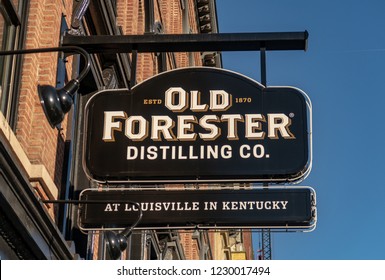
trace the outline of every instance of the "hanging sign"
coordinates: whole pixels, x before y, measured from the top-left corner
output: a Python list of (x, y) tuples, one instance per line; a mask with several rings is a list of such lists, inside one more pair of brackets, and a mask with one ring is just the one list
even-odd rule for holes
[[(93, 189), (87, 189), (82, 192), (79, 198), (85, 202), (81, 207), (79, 214), (79, 227), (84, 230), (109, 229), (121, 229), (132, 225), (138, 218), (140, 206), (143, 214), (137, 228), (142, 229), (179, 228), (185, 229), (194, 228), (274, 228), (279, 229), (283, 228), (310, 229), (315, 227), (316, 221), (316, 199), (314, 189), (307, 187), (296, 187), (284, 189), (269, 188), (247, 189), (238, 190), (230, 189), (202, 190), (181, 190), (153, 189), (149, 188), (140, 190), (134, 189), (113, 189), (101, 191)], [(130, 201), (136, 202), (139, 206), (132, 205)]]
[(310, 101), (301, 90), (290, 87), (265, 87), (253, 80), (242, 75), (218, 68), (196, 67), (173, 70), (157, 75), (137, 85), (130, 90), (106, 90), (96, 93), (86, 104), (86, 136), (84, 144), (84, 163), (85, 171), (92, 180), (102, 181), (153, 183), (166, 182), (216, 182), (231, 181), (256, 182), (267, 181), (271, 182), (298, 181), (308, 173), (311, 163)]

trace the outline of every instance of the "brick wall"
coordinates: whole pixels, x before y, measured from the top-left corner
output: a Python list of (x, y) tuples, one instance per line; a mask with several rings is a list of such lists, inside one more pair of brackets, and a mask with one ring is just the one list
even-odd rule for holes
[[(144, 6), (144, 1), (136, 0), (117, 0), (117, 8), (118, 12), (117, 19), (117, 24), (121, 26), (124, 34), (144, 34), (145, 27), (144, 20), (145, 7)], [(164, 33), (171, 34), (179, 34), (183, 33), (182, 16), (182, 11), (180, 3), (180, 0), (154, 0), (155, 20), (162, 23)], [(158, 65), (156, 56), (153, 54), (139, 54), (137, 62), (137, 81), (140, 82), (156, 74)], [(188, 20), (192, 31), (197, 33), (197, 25), (196, 21), (194, 0), (188, 0), (189, 12), (189, 16)], [(189, 66), (189, 59), (187, 53), (176, 53), (175, 55), (177, 67), (185, 67)], [(194, 65), (201, 65), (201, 61), (199, 53), (195, 53), (194, 56)], [(167, 59), (168, 69), (171, 69), (170, 58), (171, 54), (167, 54)]]
[(197, 241), (192, 238), (192, 232), (181, 232), (180, 234), (180, 238), (182, 246), (184, 250), (185, 256), (187, 260), (199, 260), (199, 253)]
[[(56, 85), (56, 79), (57, 61), (58, 53), (42, 53), (25, 55), (22, 70), (22, 74), (16, 133), (17, 138), (32, 164), (40, 164), (44, 165), (57, 186), (60, 186), (61, 175), (62, 171), (66, 121), (64, 121), (62, 127), (65, 129), (59, 133), (57, 129), (52, 129), (46, 119), (39, 100), (37, 92), (37, 85), (40, 84)], [(54, 0), (31, 0), (29, 15), (25, 48), (28, 49), (52, 47), (57, 47), (59, 44), (60, 28), (62, 14), (67, 15), (67, 20), (70, 20), (70, 16), (72, 12), (72, 1)]]

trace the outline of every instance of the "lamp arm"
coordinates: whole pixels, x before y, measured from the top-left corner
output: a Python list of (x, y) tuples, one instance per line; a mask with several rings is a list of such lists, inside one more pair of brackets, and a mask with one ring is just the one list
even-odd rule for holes
[[(143, 212), (141, 208), (140, 203), (132, 201), (124, 200), (115, 200), (113, 201), (108, 201), (111, 203), (126, 203), (134, 205), (138, 208), (138, 216), (136, 221), (130, 226), (126, 228), (120, 233), (116, 234), (112, 231), (106, 231), (105, 235), (107, 239), (107, 246), (110, 256), (114, 259), (118, 259), (120, 256), (122, 251), (123, 251), (128, 247), (127, 240), (131, 234), (133, 230), (138, 224), (142, 220)], [(105, 201), (93, 200), (88, 200), (84, 201), (80, 200), (39, 200), (43, 203), (47, 203), (70, 204), (100, 204), (105, 203)]]
[[(141, 207), (139, 203), (137, 202), (126, 200), (113, 200), (107, 202), (112, 203), (125, 203), (133, 205), (137, 207), (138, 209), (138, 213), (137, 220), (130, 226), (124, 229), (120, 234), (124, 235), (125, 237), (138, 225), (141, 220), (143, 216), (143, 212)], [(73, 204), (77, 205), (82, 204), (86, 205), (87, 204), (102, 204), (106, 203), (105, 201), (95, 200), (46, 200), (42, 200), (40, 199), (41, 202), (45, 204), (51, 203), (56, 204)]]
[(139, 211), (137, 219), (131, 226), (124, 229), (120, 234), (124, 235), (127, 238), (132, 231), (138, 224), (141, 221), (143, 214), (140, 204), (136, 202), (129, 202), (134, 205), (138, 208)]
[(90, 69), (90, 57), (89, 53), (84, 50), (83, 48), (75, 46), (67, 46), (63, 47), (54, 47), (48, 48), (28, 49), (16, 50), (0, 51), (0, 56), (11, 55), (21, 54), (42, 53), (52, 52), (69, 51), (75, 52), (81, 54), (85, 59), (86, 64), (84, 68), (80, 73), (77, 79), (75, 79), (79, 82), (86, 76)]
[(137, 220), (130, 226), (125, 229), (121, 232), (117, 234), (111, 231), (106, 231), (105, 235), (107, 242), (107, 249), (112, 259), (117, 259), (121, 256), (121, 252), (122, 252), (126, 249), (128, 245), (127, 241), (133, 230), (141, 220), (142, 218), (142, 210), (139, 203), (134, 202), (130, 202), (134, 205), (137, 206), (138, 210), (139, 210)]

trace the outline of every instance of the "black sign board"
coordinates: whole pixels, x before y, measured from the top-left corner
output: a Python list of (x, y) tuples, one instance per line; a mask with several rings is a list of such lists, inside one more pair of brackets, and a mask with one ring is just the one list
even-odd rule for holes
[(91, 179), (102, 182), (106, 181), (139, 183), (180, 182), (236, 182), (271, 182), (294, 181), (301, 179), (308, 173), (311, 164), (310, 117), (310, 101), (301, 90), (289, 87), (265, 87), (255, 81), (240, 74), (217, 68), (196, 67), (179, 69), (159, 74), (128, 90), (106, 90), (96, 93), (86, 105), (86, 132), (84, 162), (85, 171)]
[(137, 228), (148, 229), (173, 228), (264, 228), (302, 228), (309, 229), (315, 227), (316, 216), (315, 212), (316, 202), (314, 189), (306, 187), (301, 188), (279, 189), (249, 189), (235, 190), (227, 189), (205, 190), (183, 190), (149, 189), (142, 190), (132, 189), (112, 189), (105, 191), (100, 191), (93, 189), (87, 189), (81, 193), (81, 200), (91, 202), (100, 201), (100, 203), (82, 204), (79, 214), (79, 227), (84, 230), (105, 229), (119, 229), (132, 225), (138, 217), (138, 208), (130, 203), (126, 203), (122, 201), (134, 201), (141, 206), (143, 216)]

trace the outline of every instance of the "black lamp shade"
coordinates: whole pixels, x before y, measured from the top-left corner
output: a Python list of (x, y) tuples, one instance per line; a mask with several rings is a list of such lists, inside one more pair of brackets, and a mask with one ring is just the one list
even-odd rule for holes
[(120, 256), (122, 251), (124, 251), (127, 247), (128, 246), (127, 241), (127, 237), (132, 234), (131, 233), (131, 232), (126, 236), (122, 234), (116, 234), (112, 231), (108, 231), (105, 233), (105, 237), (107, 241), (107, 249), (111, 258), (114, 259), (118, 259)]
[(41, 104), (43, 108), (45, 114), (52, 128), (53, 128), (62, 122), (66, 113), (70, 110), (73, 103), (73, 97), (75, 93), (79, 87), (79, 83), (77, 80), (73, 79), (66, 84), (63, 88), (57, 89), (49, 85), (38, 85), (38, 92)]

